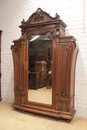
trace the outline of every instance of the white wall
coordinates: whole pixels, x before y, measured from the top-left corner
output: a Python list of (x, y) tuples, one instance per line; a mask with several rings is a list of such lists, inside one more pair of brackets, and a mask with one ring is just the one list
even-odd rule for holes
[(12, 56), (10, 48), (13, 43), (11, 42), (15, 39), (19, 38), (21, 34), (21, 31), (19, 27), (17, 27), (21, 24), (21, 20), (24, 18), (26, 21), (30, 15), (34, 12), (35, 12), (38, 7), (39, 7), (51, 14), (49, 15), (55, 16), (56, 11), (60, 16), (63, 21), (67, 24), (69, 32), (68, 33), (76, 37), (77, 38), (77, 42), (79, 46), (79, 53), (77, 62), (76, 77), (76, 95), (75, 99), (76, 103), (75, 104), (77, 112), (77, 115), (85, 117), (87, 117), (87, 50), (87, 12), (87, 1), (85, 0), (37, 0), (11, 0), (0, 0), (0, 29), (3, 30), (2, 37), (2, 54), (1, 59), (2, 57), (2, 64), (1, 62), (2, 68), (2, 79), (1, 83), (2, 87), (2, 96), (3, 100), (5, 100), (9, 102), (13, 102), (14, 98), (14, 93), (13, 67), (13, 63)]

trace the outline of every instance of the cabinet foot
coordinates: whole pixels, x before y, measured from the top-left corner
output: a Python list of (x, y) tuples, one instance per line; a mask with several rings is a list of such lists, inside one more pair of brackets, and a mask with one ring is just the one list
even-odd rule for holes
[(67, 119), (67, 122), (71, 122), (72, 119)]
[(56, 116), (56, 120), (59, 120), (58, 116), (57, 118)]
[(25, 112), (25, 110), (22, 110), (22, 112)]

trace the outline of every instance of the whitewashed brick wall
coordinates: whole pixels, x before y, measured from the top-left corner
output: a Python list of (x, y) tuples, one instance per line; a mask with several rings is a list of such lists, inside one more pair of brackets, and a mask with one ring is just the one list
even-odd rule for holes
[(21, 24), (21, 20), (24, 18), (26, 21), (30, 15), (34, 12), (35, 12), (38, 7), (39, 7), (51, 14), (49, 15), (55, 16), (56, 11), (60, 16), (61, 18), (67, 25), (68, 26), (66, 30), (67, 34), (75, 36), (77, 38), (77, 42), (79, 46), (79, 53), (77, 61), (76, 78), (76, 89), (75, 106), (77, 111), (77, 115), (80, 116), (87, 117), (87, 12), (87, 1), (85, 0), (37, 0), (0, 0), (0, 30), (3, 30), (2, 37), (2, 56), (1, 54), (2, 62), (1, 61), (2, 69), (2, 79), (1, 83), (2, 87), (2, 96), (3, 100), (5, 100), (9, 102), (13, 102), (14, 98), (14, 87), (13, 68), (13, 63), (12, 56), (10, 48), (13, 43), (11, 42), (15, 39), (19, 38), (21, 34), (21, 31), (19, 27), (17, 27)]

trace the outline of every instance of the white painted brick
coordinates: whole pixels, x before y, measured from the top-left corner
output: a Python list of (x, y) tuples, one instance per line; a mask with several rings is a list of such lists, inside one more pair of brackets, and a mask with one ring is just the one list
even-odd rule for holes
[[(75, 96), (76, 94), (75, 103), (78, 117), (79, 116), (87, 117), (87, 12), (87, 1), (85, 0), (85, 6), (83, 0), (66, 0), (68, 1), (62, 0), (39, 0), (37, 3), (37, 0), (25, 0), (27, 1), (21, 0), (16, 0), (18, 1), (12, 0), (3, 0), (1, 1), (0, 2), (0, 29), (4, 30), (3, 31), (2, 36), (2, 54), (1, 56), (2, 60), (1, 66), (2, 64), (1, 70), (2, 68), (2, 79), (1, 83), (2, 87), (2, 96), (3, 100), (5, 100), (9, 102), (13, 102), (14, 98), (14, 82), (13, 65), (13, 61), (11, 52), (10, 48), (13, 43), (11, 42), (15, 39), (19, 38), (21, 35), (21, 30), (18, 26), (21, 24), (21, 20), (24, 18), (26, 21), (32, 13), (35, 12), (38, 7), (39, 7), (51, 14), (54, 18), (56, 12), (59, 13), (60, 16), (63, 21), (67, 24), (67, 28), (66, 31), (68, 28), (67, 34), (75, 36), (77, 40), (77, 42), (79, 46), (79, 52), (77, 61), (76, 72), (76, 89)], [(84, 10), (84, 6), (85, 8), (85, 13)]]

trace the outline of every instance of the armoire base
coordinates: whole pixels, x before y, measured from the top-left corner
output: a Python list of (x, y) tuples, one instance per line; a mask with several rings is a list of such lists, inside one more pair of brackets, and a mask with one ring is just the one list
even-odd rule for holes
[(15, 105), (14, 103), (13, 107), (20, 110), (28, 112), (37, 113), (43, 115), (45, 115), (51, 117), (55, 117), (57, 119), (65, 119), (69, 122), (72, 120), (76, 112), (76, 111), (74, 108), (73, 111), (71, 113), (67, 112), (57, 111), (50, 108), (41, 108), (28, 105), (23, 104), (19, 105)]

